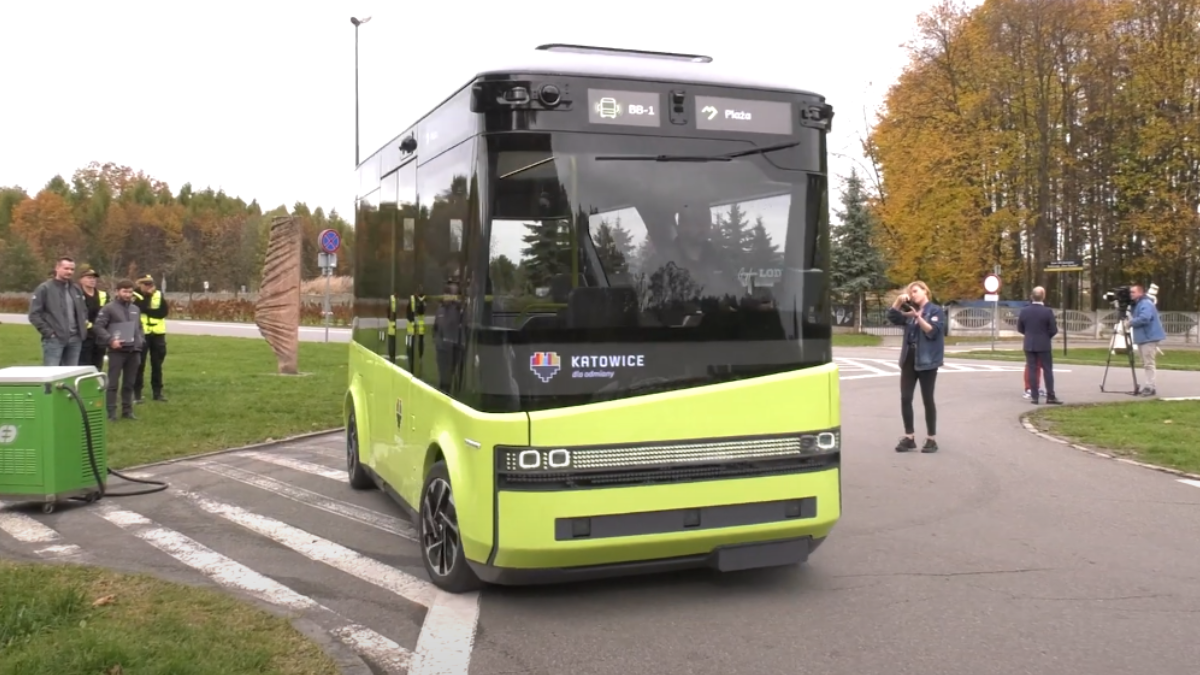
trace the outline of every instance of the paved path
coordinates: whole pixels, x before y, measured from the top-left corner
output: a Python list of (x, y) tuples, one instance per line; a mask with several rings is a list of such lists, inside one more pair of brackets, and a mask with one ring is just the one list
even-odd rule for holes
[[(65, 508), (52, 515), (12, 504), (0, 512), (0, 555), (95, 562), (183, 580), (208, 580), (304, 613), (387, 673), (586, 675), (819, 673), (840, 675), (1071, 673), (1185, 675), (1200, 669), (1195, 649), (1200, 597), (1200, 485), (1072, 450), (1022, 431), (1017, 415), (1031, 407), (1021, 396), (1019, 366), (965, 360), (938, 380), (942, 452), (932, 455), (894, 453), (898, 422), (894, 352), (865, 349), (838, 351), (844, 366), (845, 518), (807, 567), (722, 576), (701, 572), (561, 586), (487, 589), (479, 596), (449, 596), (433, 590), (422, 571), (410, 524), (383, 494), (352, 491), (345, 483), (342, 440), (338, 433), (281, 446), (179, 462), (146, 472), (171, 483), (170, 492)], [(1098, 392), (1102, 369), (1074, 365), (1061, 371), (1059, 393), (1070, 402), (1115, 398)], [(1164, 395), (1200, 395), (1200, 374), (1165, 371), (1158, 385)]]
[[(263, 338), (257, 326), (253, 324), (179, 320), (169, 318), (169, 331), (173, 334), (196, 335), (253, 338)], [(302, 326), (298, 329), (300, 341), (325, 342), (325, 327)], [(347, 328), (331, 328), (329, 330), (329, 342), (349, 343), (351, 330)], [(0, 323), (9, 324), (28, 324), (27, 316), (18, 314), (0, 314)]]

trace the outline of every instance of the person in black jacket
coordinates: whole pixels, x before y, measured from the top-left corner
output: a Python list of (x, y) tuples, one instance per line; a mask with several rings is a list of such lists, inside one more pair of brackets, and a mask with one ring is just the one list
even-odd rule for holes
[(1052, 340), (1058, 333), (1057, 320), (1053, 310), (1044, 305), (1045, 289), (1039, 286), (1033, 289), (1031, 304), (1022, 309), (1018, 317), (1017, 329), (1024, 337), (1024, 349), (1026, 356), (1031, 401), (1034, 405), (1039, 403), (1039, 375), (1044, 375), (1045, 381), (1046, 403), (1051, 404), (1062, 404), (1055, 392), (1052, 352)]
[(109, 421), (116, 421), (116, 403), (118, 388), (121, 394), (122, 416), (127, 419), (137, 419), (133, 413), (135, 380), (146, 344), (140, 309), (133, 301), (133, 281), (123, 278), (116, 286), (115, 298), (101, 309), (93, 325), (97, 341), (107, 345), (109, 350), (108, 386), (106, 400)]

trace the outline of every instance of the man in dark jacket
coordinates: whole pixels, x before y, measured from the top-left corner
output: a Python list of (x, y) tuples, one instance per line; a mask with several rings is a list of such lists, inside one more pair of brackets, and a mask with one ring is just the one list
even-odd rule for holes
[(1022, 309), (1018, 317), (1017, 329), (1024, 337), (1024, 347), (1027, 363), (1026, 370), (1030, 373), (1029, 386), (1032, 404), (1038, 404), (1040, 391), (1039, 375), (1044, 375), (1045, 381), (1046, 403), (1051, 404), (1062, 404), (1055, 392), (1052, 353), (1052, 340), (1058, 333), (1057, 320), (1053, 310), (1044, 305), (1045, 289), (1039, 286), (1033, 289), (1031, 304)]
[(88, 327), (88, 334), (83, 343), (81, 353), (78, 361), (79, 365), (93, 365), (99, 372), (103, 372), (105, 355), (107, 350), (106, 344), (95, 339), (93, 324), (100, 311), (108, 302), (108, 295), (104, 290), (97, 288), (98, 274), (93, 268), (84, 265), (79, 281), (87, 309)]
[(83, 343), (87, 330), (87, 310), (82, 292), (73, 281), (75, 266), (73, 259), (63, 256), (57, 261), (53, 277), (39, 285), (32, 295), (28, 317), (30, 323), (42, 336), (43, 366), (77, 366)]
[(134, 383), (146, 344), (140, 310), (133, 301), (133, 281), (123, 279), (116, 284), (115, 298), (101, 309), (93, 325), (97, 341), (108, 346), (109, 367), (108, 371), (107, 408), (109, 421), (116, 421), (117, 392), (120, 391), (123, 417), (127, 419), (137, 419), (133, 413)]

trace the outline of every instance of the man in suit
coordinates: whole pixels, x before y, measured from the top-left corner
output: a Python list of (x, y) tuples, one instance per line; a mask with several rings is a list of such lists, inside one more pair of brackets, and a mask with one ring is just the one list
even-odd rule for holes
[(1039, 374), (1045, 375), (1046, 404), (1062, 404), (1055, 392), (1052, 353), (1052, 340), (1058, 333), (1057, 321), (1053, 310), (1044, 305), (1045, 289), (1039, 286), (1033, 289), (1031, 304), (1022, 309), (1018, 317), (1017, 329), (1024, 337), (1024, 349), (1026, 356), (1027, 370), (1030, 374), (1029, 385), (1032, 404), (1039, 404)]

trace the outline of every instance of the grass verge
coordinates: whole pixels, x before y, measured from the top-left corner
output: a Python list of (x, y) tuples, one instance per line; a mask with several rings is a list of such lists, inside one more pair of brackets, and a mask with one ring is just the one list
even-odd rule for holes
[[(168, 351), (164, 366), (166, 403), (148, 401), (134, 408), (139, 420), (122, 420), (108, 425), (109, 466), (117, 468), (207, 452), (341, 426), (341, 406), (347, 382), (348, 346), (344, 343), (299, 343), (299, 376), (278, 376), (275, 355), (265, 340), (168, 334)], [(0, 325), (0, 367), (41, 364), (40, 345), (35, 332), (29, 325)], [(150, 372), (145, 373), (148, 389)]]
[(1141, 401), (1069, 406), (1040, 410), (1030, 415), (1030, 420), (1042, 431), (1084, 445), (1103, 449), (1117, 455), (1152, 464), (1200, 474), (1200, 444), (1196, 443), (1196, 429), (1200, 428), (1200, 401)]
[[(1156, 365), (1159, 370), (1182, 370), (1191, 371), (1200, 370), (1200, 350), (1192, 349), (1172, 349), (1167, 346), (1158, 357)], [(1056, 350), (1053, 355), (1054, 363), (1066, 365), (1087, 365), (1104, 366), (1108, 358), (1108, 348), (1069, 348), (1066, 356), (1062, 355), (1061, 349)], [(988, 350), (975, 352), (955, 353), (952, 358), (963, 358), (983, 360), (1025, 361), (1024, 351), (1010, 349), (1004, 350), (998, 349), (994, 352)], [(1122, 353), (1112, 355), (1112, 367), (1128, 369), (1128, 357)], [(1135, 367), (1140, 370), (1142, 366), (1140, 358), (1135, 355)]]
[(143, 575), (123, 575), (102, 569), (70, 565), (20, 564), (0, 560), (0, 675), (43, 673), (85, 673), (101, 675), (227, 675), (234, 672), (282, 675), (335, 675), (339, 671), (331, 658), (283, 618), (213, 590), (174, 584)]

